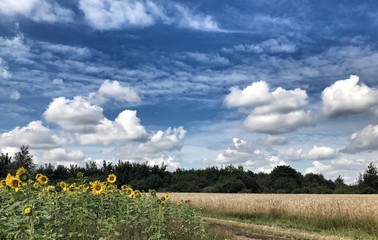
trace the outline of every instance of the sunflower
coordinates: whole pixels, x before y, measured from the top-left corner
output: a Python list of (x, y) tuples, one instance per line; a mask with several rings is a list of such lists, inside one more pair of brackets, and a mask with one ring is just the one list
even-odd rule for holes
[(170, 196), (167, 192), (164, 196), (165, 200), (169, 200), (170, 198)]
[(61, 181), (61, 183), (60, 181), (58, 185), (65, 191), (67, 187), (67, 183), (63, 181)]
[(130, 187), (126, 187), (128, 188), (125, 188), (125, 190), (127, 193), (129, 195), (135, 191)]
[(35, 178), (38, 182), (38, 180), (42, 175), (43, 174), (39, 173), (37, 174), (36, 174)]
[(135, 192), (133, 192), (135, 191), (131, 192), (128, 196), (131, 200), (132, 199), (136, 198)]
[(121, 188), (122, 191), (125, 191), (127, 187), (126, 185), (122, 185)]
[(92, 193), (95, 194), (99, 194), (103, 192), (105, 190), (106, 186), (105, 184), (99, 181), (94, 181), (96, 182), (92, 182), (90, 183), (92, 188)]
[(183, 203), (183, 201), (181, 200), (177, 201), (176, 204), (177, 206), (181, 206)]
[(12, 176), (12, 175), (8, 173), (7, 177), (6, 178), (6, 184), (13, 189), (17, 191), (20, 186), (20, 180), (18, 176), (16, 175), (17, 176)]
[[(42, 174), (41, 175), (40, 173), (39, 178), (37, 178), (38, 182), (43, 184), (47, 184), (48, 182), (48, 177)], [(38, 174), (37, 175), (38, 177)]]
[(25, 215), (31, 215), (32, 211), (32, 206), (31, 205), (27, 205), (23, 207), (22, 213)]
[(19, 176), (23, 175), (22, 174), (27, 172), (25, 168), (23, 167), (22, 167), (18, 168), (18, 170), (16, 171), (16, 175)]
[(23, 182), (27, 182), (29, 180), (29, 176), (27, 172), (24, 172), (19, 175), (15, 174), (18, 176), (19, 176), (20, 180)]
[(4, 180), (3, 178), (0, 182), (0, 188), (3, 188), (6, 184), (5, 178)]
[(116, 178), (117, 178), (115, 174), (109, 174), (107, 178), (107, 181), (110, 183), (115, 183), (116, 182)]

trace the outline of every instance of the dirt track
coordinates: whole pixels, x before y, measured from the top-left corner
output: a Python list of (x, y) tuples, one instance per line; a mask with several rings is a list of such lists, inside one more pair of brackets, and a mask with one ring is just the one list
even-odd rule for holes
[(227, 236), (227, 239), (244, 240), (249, 239), (272, 240), (280, 240), (299, 239), (336, 240), (349, 240), (349, 238), (345, 238), (338, 236), (327, 236), (316, 233), (314, 233), (293, 229), (281, 228), (277, 227), (260, 225), (229, 220), (214, 218), (205, 217), (204, 219), (208, 224), (209, 228), (213, 231), (219, 233), (223, 236)]

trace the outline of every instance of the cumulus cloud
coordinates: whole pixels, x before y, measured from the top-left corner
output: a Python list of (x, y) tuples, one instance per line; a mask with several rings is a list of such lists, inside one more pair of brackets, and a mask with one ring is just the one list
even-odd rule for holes
[(27, 0), (21, 1), (5, 0), (0, 1), (0, 15), (7, 17), (12, 17), (21, 16), (29, 18), (37, 22), (67, 22), (71, 21), (74, 15), (72, 11), (61, 6), (57, 2), (48, 0)]
[(147, 138), (147, 134), (145, 129), (140, 123), (140, 119), (136, 115), (136, 111), (129, 110), (125, 110), (119, 114), (117, 118), (113, 121), (104, 118), (100, 120), (98, 124), (93, 127), (95, 127), (93, 132), (76, 134), (76, 137), (81, 144), (108, 144), (116, 142), (132, 140), (143, 140)]
[(84, 133), (94, 132), (96, 129), (96, 127), (104, 117), (103, 114), (103, 110), (100, 106), (93, 105), (88, 102), (83, 98), (79, 96), (75, 96), (73, 100), (69, 100), (64, 97), (55, 98), (49, 105), (43, 115), (45, 119), (58, 125), (64, 129), (70, 131)]
[(244, 122), (245, 127), (252, 131), (271, 134), (280, 134), (294, 131), (299, 128), (313, 125), (315, 122), (314, 114), (309, 111), (305, 111), (304, 108), (307, 104), (307, 99), (308, 97), (306, 91), (301, 89), (287, 90), (280, 87), (271, 92), (268, 83), (263, 81), (253, 83), (244, 89), (240, 89), (235, 87), (231, 88), (230, 94), (226, 96), (224, 102), (227, 107), (253, 108), (252, 112), (247, 117)]
[(58, 147), (66, 141), (65, 139), (55, 134), (49, 129), (42, 125), (42, 121), (34, 121), (29, 123), (26, 127), (18, 127), (8, 132), (2, 133), (0, 137), (0, 145), (7, 147), (18, 147), (22, 145), (28, 145), (32, 149), (49, 149)]
[(313, 166), (305, 169), (305, 173), (307, 174), (308, 173), (325, 173), (323, 172), (327, 171), (331, 169), (331, 165), (327, 165), (322, 163), (318, 161), (314, 161), (312, 162)]
[(15, 90), (11, 92), (10, 97), (11, 99), (16, 101), (20, 99), (21, 95), (17, 90)]
[(174, 151), (179, 150), (182, 148), (183, 140), (184, 139), (186, 134), (186, 130), (181, 126), (177, 128), (168, 128), (165, 132), (161, 131), (158, 131), (150, 136), (148, 142), (140, 144), (139, 146), (139, 150), (144, 153), (158, 153), (164, 151)]
[(158, 4), (153, 1), (145, 0), (132, 1), (110, 0), (79, 0), (79, 8), (83, 11), (85, 19), (89, 25), (96, 29), (101, 30), (121, 29), (133, 27), (145, 27), (150, 26), (158, 22), (162, 22), (164, 24), (176, 24), (180, 27), (188, 28), (205, 31), (220, 31), (220, 30), (216, 22), (210, 16), (199, 13), (194, 13), (187, 8), (179, 4), (173, 4), (169, 2), (166, 4)]
[(121, 102), (140, 103), (141, 101), (140, 97), (139, 96), (135, 90), (131, 88), (126, 86), (122, 86), (118, 81), (115, 81), (105, 80), (102, 84), (97, 92), (93, 92), (89, 95), (88, 99), (92, 102), (97, 104), (101, 104), (105, 103), (108, 99), (114, 99)]
[(148, 165), (151, 166), (157, 165), (160, 166), (164, 165), (167, 166), (167, 170), (170, 171), (174, 171), (178, 168), (180, 167), (180, 162), (171, 156), (165, 155), (166, 154), (162, 154), (158, 157), (152, 158), (148, 157), (144, 158), (144, 162), (147, 162)]
[(68, 167), (72, 164), (79, 164), (84, 161), (85, 157), (83, 152), (79, 150), (75, 150), (69, 151), (63, 148), (55, 148), (44, 152), (38, 156), (37, 155), (38, 163), (38, 164), (49, 163), (47, 162), (52, 163), (56, 165), (63, 165)]
[(374, 105), (378, 104), (378, 90), (374, 88), (370, 88), (364, 84), (359, 83), (359, 77), (355, 75), (351, 75), (349, 79), (339, 80), (330, 86), (324, 89), (322, 93), (322, 100), (323, 104), (322, 109), (325, 115), (332, 117), (342, 116), (344, 115), (360, 113), (366, 111)]
[(369, 125), (365, 127), (365, 128), (358, 132), (353, 133), (350, 139), (349, 143), (345, 148), (341, 150), (341, 152), (350, 153), (355, 153), (363, 151), (369, 151), (378, 150), (378, 125)]
[(224, 149), (222, 153), (218, 154), (215, 159), (215, 162), (211, 162), (211, 164), (224, 165), (232, 164), (235, 165), (240, 165), (249, 170), (264, 172), (270, 172), (275, 166), (280, 165), (285, 165), (286, 163), (278, 156), (269, 154), (259, 149), (254, 148), (251, 144), (244, 140), (236, 138), (233, 138), (232, 143)]
[(324, 146), (317, 147), (319, 146), (313, 146), (310, 150), (306, 151), (300, 148), (301, 149), (296, 149), (290, 148), (281, 156), (285, 159), (292, 161), (313, 160), (322, 160), (331, 159), (336, 157), (336, 152), (333, 148)]

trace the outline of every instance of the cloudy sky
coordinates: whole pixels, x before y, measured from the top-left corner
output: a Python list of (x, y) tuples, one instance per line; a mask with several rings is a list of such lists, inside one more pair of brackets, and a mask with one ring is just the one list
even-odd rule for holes
[(255, 0), (251, 1), (111, 0), (26, 0), (22, 1), (0, 0), (0, 152), (13, 154), (21, 145), (29, 145), (36, 162), (68, 165), (105, 160), (114, 162), (121, 160), (168, 165), (168, 169), (185, 168), (203, 168), (209, 166), (242, 165), (247, 170), (269, 172), (275, 165), (287, 164), (304, 173), (321, 173), (333, 179), (340, 175), (349, 183), (353, 183), (369, 162), (378, 163), (378, 4), (374, 1), (273, 1)]

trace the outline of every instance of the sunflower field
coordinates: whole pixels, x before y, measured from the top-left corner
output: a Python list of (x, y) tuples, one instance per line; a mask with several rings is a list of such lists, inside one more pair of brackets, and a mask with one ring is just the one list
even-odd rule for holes
[(74, 181), (69, 183), (64, 181), (51, 185), (47, 176), (40, 174), (31, 177), (24, 168), (20, 168), (14, 175), (9, 173), (0, 183), (0, 239), (97, 239), (199, 239), (207, 239), (204, 224), (194, 209), (189, 206), (189, 201), (180, 200), (172, 203), (169, 193), (159, 198), (154, 190), (144, 193), (124, 185), (119, 189), (116, 184), (117, 176), (113, 174), (109, 174), (106, 181), (89, 181), (80, 172)]

